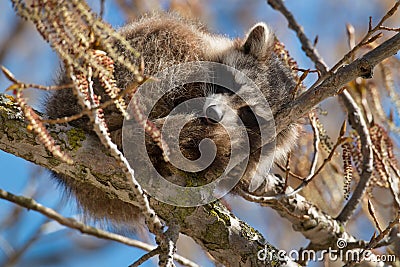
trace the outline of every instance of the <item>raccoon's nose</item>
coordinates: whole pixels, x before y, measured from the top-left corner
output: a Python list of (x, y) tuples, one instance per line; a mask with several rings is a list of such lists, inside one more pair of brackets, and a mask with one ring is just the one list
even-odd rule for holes
[(223, 116), (223, 113), (221, 109), (216, 105), (209, 105), (206, 110), (205, 115), (208, 121), (212, 123), (218, 123), (222, 120)]

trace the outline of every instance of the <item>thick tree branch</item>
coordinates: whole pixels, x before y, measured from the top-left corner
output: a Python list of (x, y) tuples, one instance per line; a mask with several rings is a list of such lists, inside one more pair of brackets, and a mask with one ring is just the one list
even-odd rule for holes
[[(56, 172), (66, 175), (83, 183), (87, 183), (112, 197), (129, 205), (135, 203), (130, 185), (116, 161), (107, 151), (96, 137), (85, 133), (81, 130), (67, 125), (52, 125), (48, 127), (50, 133), (69, 154), (74, 161), (74, 165), (69, 165), (54, 158), (37, 139), (34, 134), (28, 131), (23, 116), (11, 98), (0, 94), (0, 150), (10, 153)], [(278, 263), (276, 259), (270, 262), (262, 262), (257, 259), (257, 253), (266, 246), (272, 251), (278, 252), (276, 248), (266, 242), (262, 235), (244, 222), (238, 219), (223, 206), (217, 203), (190, 208), (175, 207), (150, 199), (151, 205), (159, 216), (167, 222), (172, 221), (178, 223), (182, 233), (191, 237), (219, 262), (231, 266), (268, 266)], [(297, 266), (293, 263), (289, 262), (288, 266)]]
[(279, 133), (289, 125), (307, 114), (312, 108), (325, 99), (338, 94), (344, 85), (358, 77), (368, 78), (372, 77), (374, 67), (385, 59), (396, 54), (400, 49), (400, 32), (360, 58), (348, 65), (339, 68), (337, 72), (333, 74), (323, 81), (320, 85), (305, 92), (292, 102), (283, 107), (275, 119), (276, 129), (277, 133)]
[[(0, 149), (26, 159), (57, 172), (62, 173), (100, 189), (126, 203), (135, 203), (130, 197), (129, 184), (123, 179), (124, 175), (113, 158), (106, 153), (97, 138), (84, 134), (81, 130), (68, 126), (54, 125), (47, 127), (76, 162), (72, 167), (53, 158), (35, 138), (33, 134), (27, 131), (22, 115), (11, 101), (3, 96), (0, 100)], [(228, 265), (243, 264), (247, 263), (251, 266), (257, 266), (263, 262), (257, 261), (257, 252), (264, 247), (265, 240), (260, 234), (245, 223), (239, 220), (222, 206), (218, 204), (210, 204), (202, 207), (190, 208), (175, 207), (150, 199), (151, 205), (160, 217), (168, 222), (177, 220), (182, 233), (190, 236), (219, 261)], [(269, 202), (268, 206), (273, 208), (283, 217), (287, 219), (292, 223), (295, 230), (299, 231), (314, 244), (323, 247), (329, 246), (339, 238), (343, 238), (350, 242), (356, 241), (352, 236), (344, 231), (340, 224), (310, 203), (303, 197), (297, 194), (289, 198), (284, 198)], [(275, 191), (285, 182), (274, 176), (270, 176), (275, 182)], [(106, 182), (105, 177), (114, 177)]]

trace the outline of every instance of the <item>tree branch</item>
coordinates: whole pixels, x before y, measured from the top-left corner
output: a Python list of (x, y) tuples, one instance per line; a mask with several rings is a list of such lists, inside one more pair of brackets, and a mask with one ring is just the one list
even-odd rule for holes
[[(361, 111), (350, 94), (344, 91), (340, 96), (348, 112), (351, 125), (357, 131), (360, 136), (363, 156), (362, 169), (360, 180), (350, 200), (343, 209), (337, 218), (339, 222), (344, 223), (349, 219), (359, 203), (365, 191), (372, 174), (373, 162), (373, 157), (372, 144), (367, 125)], [(275, 9), (281, 12), (287, 20), (290, 28), (296, 32), (302, 44), (302, 49), (313, 62), (322, 75), (315, 84), (327, 77), (328, 81), (332, 76), (328, 77), (328, 72), (328, 68), (314, 47), (311, 47), (311, 43), (305, 34), (303, 30), (298, 24), (294, 17), (286, 7), (281, 0), (268, 0), (268, 3)], [(400, 48), (399, 33), (394, 37), (368, 53), (362, 58), (358, 60), (360, 65), (355, 65), (355, 69), (357, 69), (361, 72), (359, 76), (366, 78), (372, 77), (373, 67), (388, 57), (392, 56)], [(370, 22), (369, 30), (362, 40), (345, 55), (329, 72), (332, 73), (354, 54), (356, 50), (365, 44), (370, 36), (380, 28), (384, 21), (394, 14), (400, 4), (399, 0), (393, 6), (373, 29)], [(321, 89), (312, 87), (308, 92), (314, 95), (321, 93)], [(398, 46), (397, 50), (389, 50), (387, 49), (397, 42)], [(354, 61), (349, 67), (355, 63)], [(343, 74), (346, 71), (342, 70)], [(306, 92), (301, 97), (308, 93)]]
[(317, 68), (320, 72), (325, 73), (328, 71), (327, 67), (325, 63), (320, 56), (314, 46), (307, 37), (304, 32), (303, 28), (299, 25), (290, 11), (286, 7), (281, 0), (267, 0), (268, 4), (274, 9), (279, 11), (284, 15), (288, 22), (288, 27), (295, 31), (302, 45), (302, 49), (306, 54), (315, 64)]
[[(72, 157), (74, 165), (69, 165), (53, 157), (37, 139), (35, 135), (27, 130), (23, 115), (11, 98), (0, 94), (0, 149), (56, 172), (66, 175), (80, 182), (88, 184), (121, 202), (121, 205), (130, 205), (135, 203), (130, 185), (117, 162), (95, 136), (86, 134), (81, 130), (65, 124), (48, 126), (48, 130), (60, 145)], [(267, 246), (275, 254), (278, 250), (268, 243), (260, 233), (230, 213), (224, 206), (217, 203), (209, 204), (204, 206), (188, 208), (170, 206), (150, 198), (150, 203), (158, 215), (165, 221), (178, 223), (182, 233), (191, 237), (219, 262), (231, 266), (269, 266), (283, 263), (274, 258), (268, 262), (262, 262), (257, 259), (257, 253)], [(288, 266), (297, 266), (292, 262), (288, 262)], [(113, 177), (106, 181), (106, 177)]]
[(325, 99), (338, 94), (344, 85), (358, 77), (368, 78), (372, 77), (374, 67), (385, 59), (396, 54), (400, 48), (400, 32), (360, 58), (348, 65), (341, 67), (318, 86), (307, 91), (294, 100), (283, 107), (275, 119), (276, 131), (278, 133), (287, 128), (287, 126), (296, 121), (308, 113), (312, 108)]
[[(335, 247), (336, 243), (339, 238), (345, 240), (349, 243), (358, 242), (356, 243), (365, 244), (366, 242), (357, 240), (350, 233), (346, 232), (340, 222), (337, 221), (327, 214), (323, 212), (317, 207), (299, 194), (295, 194), (288, 197), (284, 194), (280, 194), (277, 188), (283, 188), (285, 181), (271, 174), (268, 178), (270, 183), (272, 180), (276, 184), (275, 189), (269, 188), (265, 188), (265, 191), (263, 195), (272, 195), (272, 197), (260, 197), (252, 195), (239, 188), (237, 190), (240, 195), (249, 201), (259, 203), (264, 206), (271, 207), (283, 217), (290, 221), (293, 229), (303, 234), (313, 244), (313, 248), (317, 250)], [(287, 189), (288, 192), (293, 191), (293, 188), (289, 187)]]

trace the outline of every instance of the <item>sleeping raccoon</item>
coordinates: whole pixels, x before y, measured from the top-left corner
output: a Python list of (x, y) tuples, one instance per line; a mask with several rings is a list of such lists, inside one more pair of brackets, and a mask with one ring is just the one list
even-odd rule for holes
[[(181, 63), (206, 61), (224, 64), (239, 71), (252, 80), (262, 93), (262, 97), (268, 101), (270, 110), (273, 115), (277, 114), (282, 106), (291, 101), (296, 84), (292, 73), (288, 66), (282, 62), (274, 52), (274, 35), (265, 24), (259, 23), (252, 27), (243, 39), (234, 40), (207, 32), (200, 24), (169, 14), (153, 14), (122, 27), (119, 31), (134, 48), (139, 52), (145, 63), (145, 74), (151, 76), (165, 69)], [(244, 183), (249, 184), (253, 176), (264, 176), (267, 170), (257, 149), (260, 145), (260, 121), (267, 120), (264, 107), (257, 101), (245, 101), (237, 96), (235, 92), (219, 86), (192, 83), (178, 87), (166, 93), (153, 108), (149, 117), (160, 129), (168, 118), (171, 122), (187, 121), (179, 134), (179, 150), (186, 159), (195, 160), (200, 157), (199, 144), (205, 138), (211, 139), (216, 147), (215, 159), (209, 167), (195, 173), (195, 177), (202, 177), (204, 183), (214, 180), (217, 174), (226, 167), (229, 160), (231, 143), (236, 141), (230, 139), (227, 130), (221, 126), (221, 121), (229, 121), (231, 114), (225, 110), (221, 103), (232, 107), (233, 113), (241, 119), (248, 133), (251, 153), (248, 164), (243, 176)], [(138, 210), (135, 206), (110, 198), (103, 192), (90, 186), (78, 182), (72, 178), (56, 174), (56, 178), (77, 198), (79, 204), (91, 218), (107, 220), (120, 225), (128, 224), (140, 220)], [(47, 113), (50, 118), (69, 116), (80, 112), (81, 108), (73, 94), (72, 89), (56, 91), (47, 102)], [(163, 177), (171, 177), (183, 171), (170, 163), (162, 160), (162, 152), (150, 137), (146, 137), (146, 152), (157, 170)], [(275, 160), (282, 159), (290, 150), (296, 140), (298, 125), (287, 125), (286, 130), (276, 134)], [(203, 117), (190, 117), (194, 114), (179, 114), (167, 116), (174, 107), (188, 100), (197, 97), (202, 97), (206, 99), (202, 105)], [(110, 132), (121, 132), (123, 117), (111, 106), (104, 111)], [(124, 89), (131, 83), (133, 75), (122, 66), (116, 64), (115, 77), (119, 88)], [(250, 87), (241, 86), (241, 81), (235, 81), (241, 94), (251, 99), (255, 94)], [(93, 131), (87, 118), (72, 123), (88, 132)], [(127, 51), (119, 51), (139, 65), (140, 61)], [(121, 147), (121, 138), (117, 137), (114, 141)], [(67, 83), (69, 78), (61, 78), (59, 83)], [(95, 83), (96, 90), (101, 92), (101, 85)], [(174, 181), (179, 184), (187, 185), (187, 181)], [(107, 100), (106, 96), (102, 95), (102, 100)]]

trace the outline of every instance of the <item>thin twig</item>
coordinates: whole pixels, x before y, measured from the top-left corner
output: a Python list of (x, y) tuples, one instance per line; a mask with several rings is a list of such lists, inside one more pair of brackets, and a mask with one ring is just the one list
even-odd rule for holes
[(396, 2), (392, 8), (385, 14), (375, 27), (372, 27), (372, 18), (370, 17), (369, 23), (369, 27), (368, 31), (358, 44), (351, 49), (339, 62), (335, 64), (335, 66), (331, 68), (330, 73), (334, 72), (354, 55), (356, 51), (366, 44), (370, 43), (371, 42), (367, 42), (371, 39), (371, 37), (376, 31), (381, 30), (382, 24), (395, 13), (398, 8), (400, 4), (400, 1), (396, 1)]
[(284, 5), (282, 0), (267, 0), (268, 4), (273, 8), (277, 10), (283, 14), (288, 21), (288, 26), (295, 31), (297, 35), (301, 42), (303, 50), (310, 59), (316, 64), (316, 68), (323, 73), (326, 73), (328, 70), (325, 63), (319, 55), (317, 51), (310, 40), (306, 36), (303, 29), (297, 22), (294, 18), (292, 14)]
[[(288, 171), (289, 175), (299, 180), (304, 180), (305, 178), (295, 173), (290, 170)], [(275, 163), (278, 168), (282, 171), (286, 173), (287, 169), (287, 168), (278, 163)]]
[(396, 32), (400, 32), (400, 28), (393, 28), (382, 26), (380, 26), (380, 29), (383, 30), (392, 31)]
[(140, 257), (140, 258), (133, 263), (134, 264), (129, 265), (129, 267), (137, 267), (139, 266), (151, 258), (161, 253), (161, 249), (162, 248), (158, 247), (154, 249)]
[(40, 84), (25, 83), (16, 79), (12, 72), (6, 68), (7, 67), (1, 65), (1, 69), (6, 78), (14, 84), (10, 86), (10, 87), (6, 89), (6, 91), (15, 90), (13, 89), (17, 87), (22, 90), (24, 89), (33, 88), (46, 91), (54, 90), (58, 90), (70, 88), (74, 85), (72, 84), (56, 85), (50, 86), (38, 85)]
[(75, 220), (75, 219), (63, 217), (63, 216), (52, 209), (44, 206), (38, 203), (31, 198), (27, 198), (23, 196), (18, 196), (8, 192), (0, 188), (0, 198), (4, 199), (19, 205), (28, 209), (37, 211), (47, 217), (50, 218), (67, 227), (78, 230), (83, 233), (98, 237), (99, 238), (107, 239), (115, 241), (131, 246), (141, 248), (147, 250), (149, 245), (139, 241), (134, 240), (115, 234), (88, 226)]
[(103, 18), (105, 10), (105, 0), (100, 0), (100, 10), (99, 14), (101, 18)]
[(380, 232), (380, 234), (371, 240), (366, 248), (367, 249), (372, 249), (376, 247), (384, 238), (384, 237), (388, 235), (393, 228), (397, 225), (400, 224), (400, 213), (398, 210), (396, 216), (388, 225), (384, 230)]
[(378, 219), (376, 215), (375, 209), (370, 199), (368, 199), (368, 209), (369, 213), (371, 216), (377, 229), (379, 230), (379, 233), (383, 232), (383, 231), (379, 223)]

